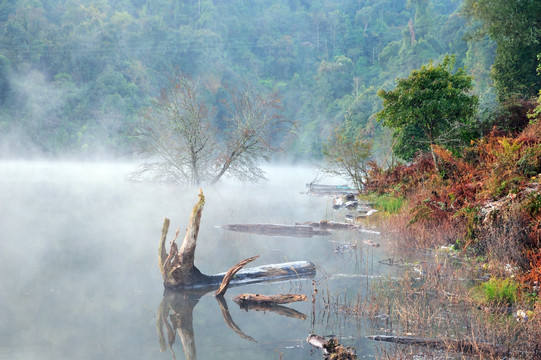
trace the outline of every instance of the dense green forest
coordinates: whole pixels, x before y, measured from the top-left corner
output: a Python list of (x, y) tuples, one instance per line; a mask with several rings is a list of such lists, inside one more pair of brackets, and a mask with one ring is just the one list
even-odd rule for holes
[[(462, 0), (264, 0), (258, 1), (226, 0), (91, 0), (0, 0), (0, 146), (3, 156), (44, 156), (111, 154), (117, 156), (133, 156), (133, 135), (140, 113), (168, 82), (168, 75), (177, 70), (199, 81), (205, 89), (205, 98), (214, 108), (215, 126), (223, 126), (228, 111), (221, 105), (228, 89), (243, 84), (257, 86), (261, 92), (277, 90), (282, 99), (284, 117), (297, 122), (298, 128), (279, 142), (289, 156), (296, 158), (320, 157), (322, 145), (338, 125), (349, 131), (376, 139), (374, 146), (376, 153), (389, 148), (391, 137), (374, 116), (381, 108), (378, 89), (392, 90), (396, 78), (403, 77), (432, 60), (441, 61), (447, 53), (455, 56), (455, 67), (464, 67), (474, 78), (475, 90), (484, 106), (493, 107), (497, 99), (502, 100), (513, 79), (491, 77), (491, 68), (503, 46), (493, 28), (485, 26), (492, 20), (476, 4), (484, 1), (469, 1), (469, 12), (463, 10)], [(539, 87), (534, 73), (534, 85), (512, 88), (526, 97), (535, 95)], [(537, 55), (539, 47), (537, 38), (529, 42), (528, 54)], [(536, 59), (529, 57), (520, 62), (526, 67), (536, 66)], [(495, 62), (502, 69), (514, 63), (512, 58)], [(528, 19), (519, 23), (524, 27), (516, 32), (528, 31)], [(510, 49), (514, 56), (519, 56), (515, 49)]]

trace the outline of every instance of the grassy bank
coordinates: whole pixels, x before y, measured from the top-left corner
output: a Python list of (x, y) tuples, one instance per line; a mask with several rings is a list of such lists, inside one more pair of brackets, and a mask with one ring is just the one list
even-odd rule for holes
[[(394, 294), (381, 294), (381, 302), (385, 303), (395, 321), (394, 333), (447, 340), (449, 351), (469, 352), (484, 358), (499, 358), (512, 356), (526, 359), (541, 358), (541, 302), (538, 297), (541, 277), (541, 122), (533, 122), (520, 132), (513, 135), (494, 131), (480, 140), (474, 142), (457, 157), (441, 147), (434, 147), (438, 167), (431, 156), (420, 155), (410, 164), (397, 166), (386, 170), (374, 167), (369, 175), (365, 197), (378, 209), (389, 216), (377, 217), (375, 221), (385, 221), (385, 235), (390, 238), (400, 255), (406, 250), (431, 249), (433, 257), (420, 275), (406, 272), (401, 283), (384, 287)], [(457, 341), (469, 341), (469, 348), (456, 348)]]

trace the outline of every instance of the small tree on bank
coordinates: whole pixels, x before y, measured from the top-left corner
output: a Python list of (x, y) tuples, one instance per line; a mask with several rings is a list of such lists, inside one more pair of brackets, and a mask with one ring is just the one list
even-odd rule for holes
[(415, 152), (430, 150), (436, 164), (436, 160), (431, 146), (437, 144), (450, 149), (455, 149), (468, 140), (472, 136), (471, 129), (478, 102), (478, 97), (470, 93), (473, 87), (472, 78), (461, 67), (456, 73), (452, 73), (454, 58), (447, 55), (442, 63), (436, 66), (432, 62), (418, 70), (413, 70), (407, 79), (398, 79), (396, 88), (391, 91), (380, 90), (378, 94), (383, 100), (383, 109), (377, 114), (377, 118), (383, 125), (394, 129), (394, 136), (397, 140), (397, 149), (403, 150), (398, 153), (394, 150), (396, 155), (409, 161)]
[(264, 179), (264, 173), (258, 165), (261, 160), (269, 160), (272, 153), (278, 149), (272, 145), (275, 134), (287, 130), (288, 122), (278, 113), (281, 109), (280, 97), (274, 92), (263, 96), (255, 93), (252, 89), (241, 91), (229, 90), (229, 98), (225, 105), (228, 111), (225, 129), (219, 130), (213, 123), (213, 110), (206, 105), (201, 96), (200, 84), (183, 75), (176, 75), (168, 88), (162, 90), (160, 95), (142, 115), (137, 135), (139, 151), (143, 158), (138, 171), (134, 174), (136, 177), (149, 176), (153, 179), (195, 185), (218, 182), (225, 174), (241, 180), (256, 181)]
[(346, 177), (352, 181), (356, 189), (361, 192), (364, 186), (367, 172), (367, 164), (372, 154), (372, 142), (364, 138), (359, 134), (353, 139), (347, 136), (344, 131), (337, 130), (335, 133), (323, 147), (323, 153), (327, 162), (327, 166), (325, 167), (324, 171), (330, 174)]

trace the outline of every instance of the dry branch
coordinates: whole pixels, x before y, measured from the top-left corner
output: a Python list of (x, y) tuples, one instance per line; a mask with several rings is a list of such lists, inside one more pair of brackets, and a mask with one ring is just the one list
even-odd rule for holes
[(259, 257), (259, 255), (253, 257), (245, 259), (240, 262), (227, 271), (218, 290), (216, 291), (215, 296), (223, 296), (225, 293), (230, 282), (236, 273), (240, 270), (247, 264), (253, 261)]

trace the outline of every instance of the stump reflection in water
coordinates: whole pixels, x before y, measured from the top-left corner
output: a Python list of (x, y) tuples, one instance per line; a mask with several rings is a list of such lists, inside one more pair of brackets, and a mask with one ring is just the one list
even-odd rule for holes
[[(215, 288), (206, 288), (204, 289), (192, 289), (174, 290), (166, 289), (162, 301), (159, 306), (157, 313), (157, 330), (159, 338), (160, 348), (162, 352), (166, 351), (168, 347), (172, 351), (173, 359), (177, 359), (173, 347), (176, 340), (177, 332), (181, 341), (186, 360), (193, 360), (197, 359), (194, 329), (193, 328), (193, 310), (203, 296)], [(307, 318), (305, 314), (281, 305), (255, 305), (247, 306), (238, 304), (245, 310), (267, 311), (274, 312), (280, 315), (303, 320)], [(230, 329), (243, 339), (253, 342), (257, 342), (255, 339), (241, 330), (232, 318), (228, 307), (227, 302), (223, 296), (215, 296), (225, 322)], [(165, 337), (164, 327), (167, 334), (167, 341)]]

